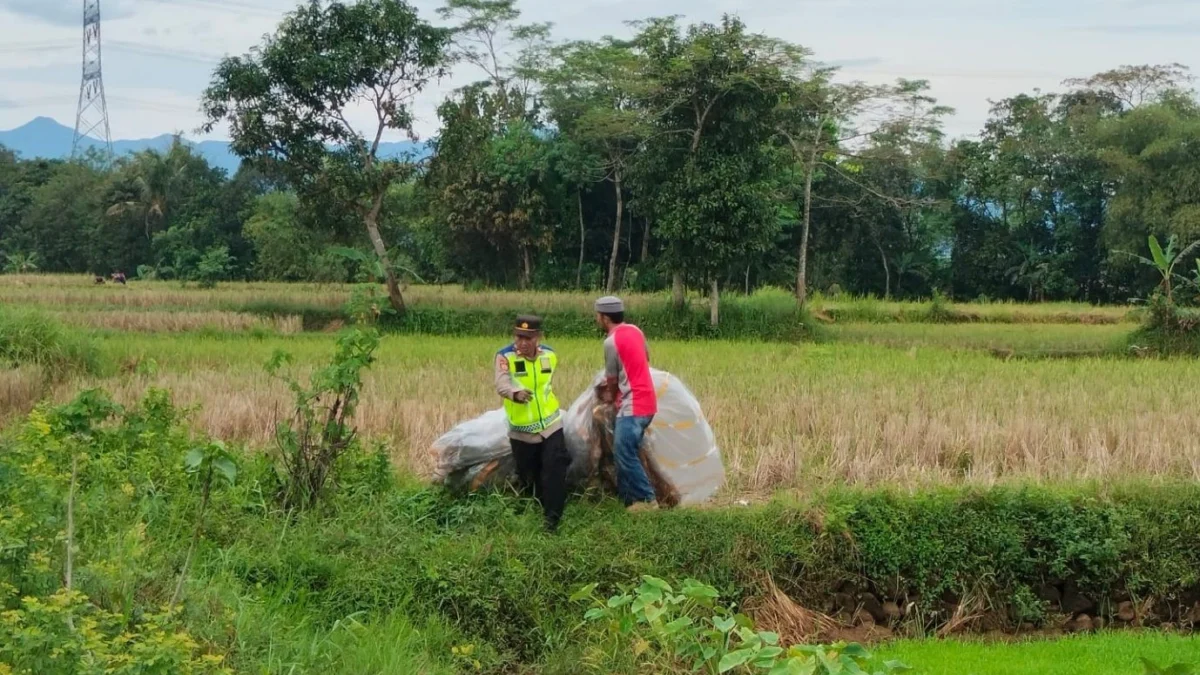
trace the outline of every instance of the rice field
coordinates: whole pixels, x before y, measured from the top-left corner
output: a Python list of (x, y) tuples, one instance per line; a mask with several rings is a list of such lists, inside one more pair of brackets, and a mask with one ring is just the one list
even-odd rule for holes
[[(828, 328), (829, 342), (818, 344), (652, 341), (653, 364), (677, 375), (698, 395), (722, 447), (733, 495), (847, 484), (917, 486), (963, 483), (1200, 479), (1200, 419), (1180, 403), (1200, 396), (1200, 365), (1188, 360), (1163, 361), (1128, 359), (1129, 308), (974, 303), (953, 308), (992, 317), (981, 322), (956, 324), (835, 320)], [(48, 384), (35, 367), (0, 371), (0, 421), (25, 413), (42, 396), (63, 400), (82, 387), (103, 387), (129, 402), (150, 387), (169, 388), (183, 405), (195, 406), (198, 426), (217, 437), (265, 446), (288, 398), (282, 385), (268, 377), (261, 367), (277, 348), (295, 353), (299, 369), (310, 369), (330, 357), (333, 335), (304, 332), (300, 316), (238, 310), (258, 305), (339, 310), (352, 291), (345, 285), (230, 283), (212, 289), (186, 288), (175, 282), (133, 282), (128, 286), (94, 286), (86, 276), (0, 276), (0, 304), (40, 308), (67, 324), (94, 334), (108, 365), (103, 374)], [(428, 446), (451, 426), (500, 405), (491, 388), (491, 357), (508, 337), (387, 336), (368, 378), (359, 423), (365, 437), (387, 443), (398, 465), (421, 474), (429, 472)], [(412, 287), (409, 302), (451, 307), (529, 306), (589, 311), (590, 293), (469, 292), (457, 287)], [(573, 400), (602, 364), (599, 339), (554, 341), (565, 365), (556, 385), (561, 399)], [(864, 317), (919, 315), (923, 304), (816, 297), (813, 311)], [(783, 292), (765, 292), (751, 301), (791, 302)], [(630, 296), (631, 307), (665, 298), (657, 296)]]
[[(352, 287), (346, 284), (224, 283), (213, 289), (188, 288), (175, 281), (131, 281), (126, 287), (112, 284), (95, 285), (91, 277), (75, 275), (0, 275), (0, 303), (11, 305), (34, 305), (47, 309), (131, 310), (150, 311), (238, 311), (248, 307), (334, 310), (342, 308), (351, 295)], [(988, 323), (1083, 324), (1126, 324), (1133, 320), (1133, 308), (1125, 306), (1098, 307), (1079, 303), (1024, 304), (1005, 302), (976, 302), (972, 303), (946, 303), (943, 309), (959, 317), (955, 320)], [(535, 309), (539, 311), (589, 311), (597, 292), (525, 292), (498, 290), (471, 291), (458, 286), (414, 286), (405, 288), (405, 301), (414, 306), (434, 306), (470, 309), (504, 307)], [(933, 305), (929, 302), (904, 302), (872, 298), (826, 297), (816, 293), (808, 305), (820, 318), (839, 323), (871, 323), (920, 322)], [(789, 291), (768, 288), (741, 300), (766, 304), (788, 304), (791, 299)], [(668, 299), (668, 294), (628, 294), (623, 297), (632, 311)], [(689, 300), (695, 305), (707, 305), (707, 298), (700, 293)]]
[[(756, 493), (846, 484), (916, 486), (967, 483), (1200, 479), (1200, 419), (1182, 402), (1200, 397), (1200, 365), (1194, 362), (1095, 358), (1005, 361), (983, 352), (920, 347), (901, 350), (870, 344), (812, 345), (656, 342), (651, 345), (654, 364), (679, 376), (698, 396), (721, 445), (733, 493)], [(103, 387), (128, 402), (150, 387), (170, 388), (181, 404), (199, 406), (194, 415), (200, 427), (221, 438), (265, 446), (288, 398), (282, 385), (266, 375), (261, 367), (277, 348), (294, 353), (301, 370), (323, 362), (333, 350), (332, 335), (273, 336), (120, 333), (97, 338), (116, 373), (58, 383), (51, 394), (61, 401), (82, 387)], [(431, 468), (426, 448), (452, 425), (500, 405), (491, 388), (491, 358), (504, 339), (395, 336), (385, 338), (364, 390), (359, 423), (365, 437), (387, 442), (398, 465), (424, 475)], [(602, 364), (599, 340), (570, 340), (554, 344), (563, 365), (556, 389), (567, 402), (580, 393)], [(9, 417), (25, 410), (40, 393), (35, 375), (19, 370), (0, 374), (0, 403)]]

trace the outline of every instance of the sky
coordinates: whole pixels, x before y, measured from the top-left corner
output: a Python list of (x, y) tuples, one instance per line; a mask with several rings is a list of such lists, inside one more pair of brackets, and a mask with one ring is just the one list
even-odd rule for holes
[[(752, 30), (803, 45), (814, 52), (815, 60), (841, 67), (841, 79), (883, 84), (900, 77), (929, 80), (933, 95), (957, 112), (945, 122), (950, 137), (975, 136), (987, 119), (990, 102), (1031, 90), (1061, 91), (1063, 79), (1086, 76), (1126, 64), (1184, 63), (1200, 74), (1200, 0), (520, 0), (523, 21), (552, 22), (557, 39), (593, 39), (607, 35), (628, 36), (626, 21), (678, 13), (690, 21), (716, 21), (724, 12), (740, 16)], [(136, 139), (177, 132), (200, 139), (198, 101), (220, 56), (244, 53), (270, 31), (296, 0), (102, 0), (104, 78), (114, 139)], [(15, 128), (37, 116), (50, 116), (72, 127), (79, 87), (82, 13), (80, 0), (0, 0), (0, 129)], [(436, 107), (454, 88), (480, 78), (465, 65), (421, 95), (415, 106), (417, 132), (423, 139), (437, 133)], [(442, 0), (409, 0), (431, 22)], [(223, 138), (220, 128), (210, 138)]]

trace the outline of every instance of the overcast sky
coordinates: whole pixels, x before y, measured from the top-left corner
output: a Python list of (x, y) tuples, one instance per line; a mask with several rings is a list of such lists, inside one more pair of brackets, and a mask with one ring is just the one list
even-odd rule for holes
[[(974, 135), (988, 116), (989, 102), (1032, 89), (1059, 90), (1064, 78), (1088, 75), (1124, 64), (1181, 62), (1200, 72), (1200, 0), (520, 0), (525, 20), (554, 22), (556, 38), (582, 39), (628, 34), (624, 21), (678, 13), (693, 21), (718, 19), (723, 12), (739, 15), (752, 29), (807, 46), (820, 61), (843, 66), (842, 78), (884, 83), (899, 77), (930, 80), (935, 96), (958, 111), (946, 126), (952, 136)], [(114, 139), (133, 139), (182, 130), (192, 137), (201, 120), (196, 103), (219, 56), (244, 52), (270, 31), (295, 0), (102, 0), (105, 79)], [(79, 85), (81, 0), (0, 0), (0, 130), (16, 127), (42, 114), (72, 127)], [(418, 131), (424, 139), (437, 131), (435, 108), (448, 91), (477, 77), (463, 69), (455, 77), (424, 93), (417, 107)], [(442, 0), (416, 0), (415, 4), (430, 21)]]

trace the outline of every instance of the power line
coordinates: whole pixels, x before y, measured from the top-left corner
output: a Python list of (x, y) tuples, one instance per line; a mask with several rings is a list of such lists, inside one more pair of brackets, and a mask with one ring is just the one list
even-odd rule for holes
[[(199, 109), (183, 104), (111, 94), (107, 96), (108, 101), (119, 103), (126, 106), (135, 106), (160, 112), (182, 112), (197, 113)], [(76, 98), (71, 95), (62, 94), (6, 101), (11, 107), (22, 108), (32, 107), (49, 104), (65, 104), (75, 102)]]
[(122, 51), (146, 55), (210, 64), (214, 64), (220, 61), (223, 57), (219, 55), (183, 49), (173, 49), (149, 44), (120, 41), (109, 41), (106, 46)]
[[(158, 45), (125, 41), (110, 41), (105, 42), (105, 49), (112, 50), (210, 64), (214, 64), (221, 60), (224, 56), (215, 54), (183, 49), (162, 47)], [(57, 51), (72, 51), (78, 48), (77, 44), (61, 42), (60, 43), (14, 44), (0, 46), (0, 53), (46, 52)]]
[(184, 5), (189, 5), (193, 7), (235, 13), (246, 13), (265, 17), (278, 18), (287, 10), (273, 10), (233, 0), (151, 0), (159, 4), (169, 4), (173, 6)]

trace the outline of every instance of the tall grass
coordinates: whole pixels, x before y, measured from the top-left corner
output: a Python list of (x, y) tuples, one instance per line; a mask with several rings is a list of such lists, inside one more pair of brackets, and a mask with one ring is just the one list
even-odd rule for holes
[(99, 352), (93, 340), (68, 328), (46, 313), (34, 310), (0, 306), (0, 362), (10, 368), (23, 366), (36, 367), (49, 377), (60, 378), (72, 373), (95, 373), (99, 366)]

